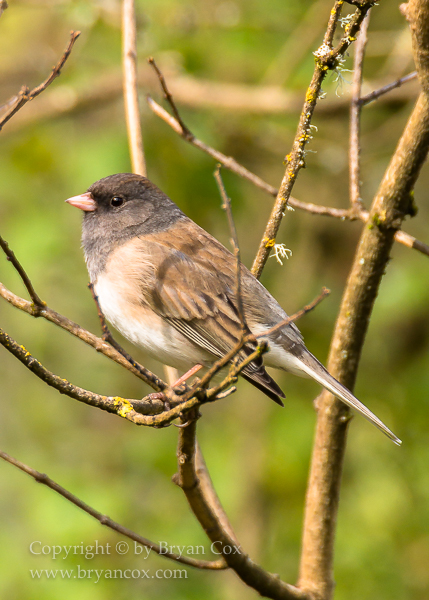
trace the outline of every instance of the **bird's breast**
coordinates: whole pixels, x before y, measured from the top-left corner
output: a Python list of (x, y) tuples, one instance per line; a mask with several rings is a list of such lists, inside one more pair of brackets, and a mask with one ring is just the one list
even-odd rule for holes
[(198, 363), (210, 364), (213, 360), (213, 356), (199, 348), (174, 328), (161, 316), (155, 312), (145, 299), (145, 284), (149, 287), (153, 286), (154, 271), (152, 261), (129, 243), (114, 252), (107, 262), (105, 269), (98, 276), (94, 284), (94, 290), (98, 297), (101, 310), (107, 319), (122, 335), (161, 362), (177, 368), (186, 370)]

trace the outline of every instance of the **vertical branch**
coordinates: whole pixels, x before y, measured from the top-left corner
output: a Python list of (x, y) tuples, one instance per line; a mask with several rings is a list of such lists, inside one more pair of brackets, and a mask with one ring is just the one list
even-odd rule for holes
[(236, 260), (236, 281), (237, 303), (237, 307), (240, 320), (241, 332), (242, 338), (247, 330), (246, 326), (241, 288), (241, 259), (237, 233), (231, 209), (231, 202), (226, 192), (220, 172), (221, 165), (218, 164), (214, 174), (222, 199), (222, 209), (226, 212), (231, 236), (231, 240)]
[(360, 124), (362, 105), (360, 101), (361, 94), (363, 67), (366, 43), (367, 43), (367, 32), (369, 24), (370, 14), (369, 11), (362, 24), (358, 39), (355, 47), (354, 64), (350, 113), (350, 131), (349, 154), (349, 172), (350, 200), (352, 208), (358, 213), (364, 208), (360, 195)]
[[(413, 214), (412, 191), (429, 150), (429, 56), (427, 51), (429, 40), (429, 0), (412, 0), (401, 7), (411, 25), (414, 57), (422, 86), (422, 90), (374, 199), (367, 223), (363, 229), (344, 293), (331, 345), (328, 368), (331, 374), (353, 391), (362, 348), (376, 296), (388, 262), (395, 235), (407, 214)], [(333, 590), (333, 551), (342, 466), (345, 449), (349, 410), (327, 392), (323, 392), (319, 400), (317, 426), (306, 499), (299, 583), (301, 589), (323, 600), (331, 599)]]
[(137, 72), (136, 29), (136, 21), (134, 0), (123, 0), (122, 11), (123, 58), (123, 85), (126, 123), (129, 143), (132, 171), (143, 176), (147, 175), (143, 146), (138, 97)]
[(278, 575), (269, 573), (251, 560), (237, 540), (223, 512), (217, 504), (217, 498), (198, 450), (196, 442), (196, 420), (190, 422), (188, 426), (180, 430), (177, 455), (179, 471), (174, 480), (182, 488), (195, 515), (212, 543), (212, 547), (216, 553), (222, 555), (225, 561), (247, 585), (253, 588), (263, 596), (277, 600), (310, 600), (298, 589), (280, 580)]

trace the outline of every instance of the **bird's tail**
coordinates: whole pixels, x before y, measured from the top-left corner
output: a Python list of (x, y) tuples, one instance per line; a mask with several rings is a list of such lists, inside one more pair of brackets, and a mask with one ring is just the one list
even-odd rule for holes
[(316, 381), (351, 408), (353, 408), (390, 438), (395, 444), (400, 445), (402, 442), (384, 423), (363, 404), (343, 385), (335, 379), (317, 359), (309, 352), (302, 355), (299, 360), (300, 366), (304, 372)]

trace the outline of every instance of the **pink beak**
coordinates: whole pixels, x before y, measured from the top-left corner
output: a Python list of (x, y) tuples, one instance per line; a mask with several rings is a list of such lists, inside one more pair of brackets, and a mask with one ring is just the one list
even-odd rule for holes
[(72, 197), (64, 201), (71, 205), (86, 212), (96, 211), (97, 206), (95, 201), (90, 192), (86, 192), (86, 193)]

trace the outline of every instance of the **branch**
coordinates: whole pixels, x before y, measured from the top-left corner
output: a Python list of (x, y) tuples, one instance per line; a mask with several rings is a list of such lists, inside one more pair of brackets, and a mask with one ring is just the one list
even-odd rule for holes
[[(14, 306), (35, 317), (43, 317), (69, 332), (104, 354), (142, 379), (158, 391), (162, 391), (163, 395), (152, 394), (140, 401), (102, 396), (76, 386), (50, 372), (28, 352), (1, 330), (0, 343), (41, 379), (61, 392), (82, 402), (122, 416), (136, 424), (157, 427), (165, 426), (182, 414), (205, 402), (218, 400), (235, 391), (235, 387), (223, 392), (236, 382), (238, 376), (245, 367), (269, 349), (266, 342), (259, 343), (254, 351), (243, 360), (231, 365), (228, 375), (220, 384), (206, 391), (212, 378), (224, 367), (235, 358), (246, 344), (256, 342), (256, 338), (251, 334), (242, 337), (231, 351), (214, 363), (201, 379), (196, 381), (192, 387), (186, 388), (184, 394), (180, 397), (155, 375), (137, 363), (119, 347), (119, 351), (70, 320), (47, 307), (44, 303), (36, 308), (33, 304), (15, 295), (0, 283), (0, 296)], [(26, 273), (4, 240), (2, 247), (25, 282), (35, 294), (34, 290)], [(153, 402), (162, 400), (175, 407), (154, 416), (143, 416), (147, 413), (160, 412), (158, 403), (155, 412)], [(107, 329), (101, 311), (99, 310), (103, 329)], [(298, 317), (301, 312), (288, 318), (291, 321)], [(98, 306), (97, 297), (93, 294), (95, 300)]]
[[(173, 405), (172, 409), (153, 416), (144, 416), (148, 413), (160, 413), (164, 405), (155, 404), (156, 408), (154, 411), (154, 401), (161, 401), (160, 394), (150, 395), (142, 400), (128, 400), (117, 397), (102, 396), (76, 386), (50, 372), (22, 346), (18, 344), (6, 333), (0, 330), (0, 343), (41, 379), (59, 391), (79, 401), (119, 415), (136, 424), (157, 427), (163, 427), (193, 408), (205, 402), (219, 400), (236, 390), (232, 389), (225, 393), (221, 393), (235, 382), (241, 371), (251, 362), (268, 350), (266, 342), (259, 343), (254, 352), (237, 364), (232, 364), (226, 378), (218, 385), (206, 391), (206, 389), (214, 375), (235, 358), (245, 344), (255, 342), (256, 338), (252, 335), (243, 336), (232, 350), (213, 364), (201, 380), (197, 380), (191, 388), (185, 389), (183, 396), (179, 396), (161, 380), (130, 357), (126, 358), (123, 354), (96, 336), (44, 305), (35, 308), (34, 304), (15, 295), (0, 283), (0, 296), (14, 306), (33, 316), (45, 318), (84, 341), (145, 381), (155, 389), (163, 391), (162, 400), (166, 399), (169, 405)], [(19, 272), (25, 282), (30, 280), (14, 255), (13, 265), (21, 267)], [(8, 245), (3, 243), (9, 257), (13, 254)]]
[[(195, 476), (198, 480), (204, 495), (205, 500), (217, 517), (222, 526), (237, 543), (236, 537), (228, 518), (221, 504), (214, 487), (200, 448), (198, 443), (195, 439), (196, 451), (196, 458), (194, 463), (195, 469)], [(177, 380), (178, 376), (177, 370), (167, 366), (163, 366), (170, 386)], [(177, 477), (173, 475), (173, 481), (176, 482)], [(226, 565), (223, 559), (221, 559), (222, 563)], [(220, 398), (220, 393), (216, 398)], [(186, 428), (189, 425), (185, 424)]]
[(135, 9), (134, 0), (123, 0), (122, 9), (122, 34), (123, 56), (123, 87), (126, 122), (131, 160), (132, 172), (139, 174), (146, 177), (147, 173), (143, 148), (142, 127), (141, 129), (138, 93), (137, 62), (136, 37), (137, 39)]
[(429, 246), (426, 244), (418, 240), (414, 237), (408, 234), (401, 230), (395, 231), (395, 241), (399, 242), (406, 246), (417, 250), (429, 257)]
[[(39, 297), (35, 291), (27, 274), (6, 241), (0, 235), (0, 245), (9, 260), (17, 271), (28, 291), (34, 303), (30, 303), (11, 292), (0, 281), (0, 296), (17, 308), (35, 317), (42, 317), (71, 333), (83, 341), (136, 375), (157, 391), (163, 391), (168, 385), (147, 369), (138, 363), (117, 344), (113, 348), (104, 342), (104, 336), (106, 329), (112, 339), (99, 307), (99, 317), (102, 317), (103, 339), (98, 338), (72, 321), (50, 309)], [(98, 307), (98, 301), (90, 284), (91, 292)]]
[(410, 25), (414, 61), (415, 63), (419, 81), (424, 93), (429, 97), (429, 55), (428, 51), (429, 45), (429, 12), (426, 0), (409, 0), (409, 2), (400, 5), (401, 10)]
[[(373, 202), (368, 221), (368, 226), (364, 227), (348, 280), (335, 329), (328, 364), (328, 371), (353, 391), (360, 356), (372, 309), (382, 277), (389, 261), (389, 256), (395, 235), (405, 217), (412, 209), (412, 190), (426, 158), (429, 146), (429, 101), (423, 90), (410, 117)], [(315, 443), (307, 493), (299, 584), (301, 588), (315, 594), (319, 598), (330, 598), (333, 590), (332, 567), (336, 517), (349, 411), (345, 406), (326, 392), (322, 392), (318, 404), (318, 417)], [(423, 11), (421, 3), (417, 0), (411, 0), (408, 15), (418, 14), (418, 7), (428, 16), (428, 11)], [(426, 36), (419, 37), (415, 34), (414, 45), (419, 49), (427, 51)], [(418, 75), (424, 79), (429, 73), (429, 69), (425, 66), (426, 72)], [(416, 59), (418, 70), (421, 63)]]
[(366, 105), (374, 101), (393, 90), (400, 87), (406, 83), (413, 80), (417, 78), (417, 71), (413, 71), (407, 75), (374, 91), (369, 93), (365, 96), (360, 97), (359, 100), (360, 105)]
[[(256, 336), (250, 334), (243, 337), (239, 340), (234, 348), (212, 366), (201, 379), (197, 385), (204, 390), (212, 378), (229, 362), (233, 359), (246, 344), (250, 343), (254, 344), (257, 340), (270, 334), (280, 328), (294, 322), (315, 308), (330, 292), (327, 288), (323, 288), (321, 294), (311, 303), (285, 319), (268, 330)], [(269, 350), (269, 345), (266, 340), (262, 340), (258, 344), (253, 353), (249, 354), (245, 359), (237, 364), (232, 364), (228, 374), (220, 384), (208, 390), (206, 396), (207, 400), (220, 399), (219, 393), (227, 388), (236, 381), (237, 375), (250, 363), (258, 358)]]
[(143, 537), (109, 518), (85, 503), (76, 496), (61, 486), (46, 475), (35, 470), (4, 452), (0, 451), (0, 458), (11, 464), (32, 477), (36, 482), (44, 485), (56, 492), (70, 502), (97, 520), (103, 525), (121, 534), (143, 546), (148, 547), (156, 553), (162, 556), (173, 560), (183, 564), (201, 569), (218, 570), (227, 568), (226, 564), (222, 559), (215, 561), (205, 561), (178, 555), (171, 552), (166, 552), (157, 544)]
[(360, 196), (360, 131), (361, 105), (360, 100), (362, 84), (363, 67), (369, 22), (370, 14), (368, 13), (363, 22), (355, 48), (353, 76), (351, 105), (350, 106), (350, 130), (349, 153), (350, 200), (352, 209), (358, 214), (364, 208), (362, 200)]
[(0, 236), (0, 246), (6, 255), (8, 261), (10, 261), (15, 268), (22, 280), (25, 286), (34, 305), (35, 312), (40, 309), (46, 306), (46, 303), (40, 299), (35, 290), (28, 276), (12, 250), (9, 247), (8, 243)]
[[(221, 82), (173, 74), (170, 78), (170, 83), (176, 99), (183, 105), (199, 109), (238, 111), (248, 113), (295, 115), (302, 107), (302, 97), (300, 93), (287, 91), (279, 86), (266, 86)], [(9, 135), (26, 127), (35, 122), (40, 123), (47, 120), (51, 121), (63, 116), (76, 116), (93, 111), (99, 111), (103, 107), (116, 101), (123, 96), (122, 75), (115, 70), (94, 77), (88, 82), (81, 82), (72, 96), (64, 94), (64, 89), (60, 86), (53, 88), (49, 95), (42, 96), (38, 103), (34, 103), (11, 122), (3, 134)], [(338, 115), (339, 111), (344, 111), (349, 108), (348, 87), (341, 98), (328, 96), (318, 107), (319, 114)], [(415, 98), (416, 94), (413, 90), (406, 87), (399, 87), (395, 92), (385, 96), (385, 102), (395, 103), (408, 101)], [(154, 88), (153, 78), (148, 76), (147, 70), (141, 69), (138, 74), (139, 88), (146, 92)], [(374, 88), (381, 87), (381, 82), (366, 82)], [(0, 78), (0, 86), (5, 83), (5, 76)], [(6, 108), (7, 103), (0, 107), (0, 111)]]
[(108, 327), (100, 306), (98, 297), (95, 293), (94, 287), (92, 283), (89, 283), (88, 286), (96, 306), (99, 319), (102, 331), (102, 339), (108, 343), (127, 360), (130, 365), (144, 377), (149, 373), (148, 370), (135, 360), (120, 344), (115, 341)]
[(0, 297), (3, 297), (8, 303), (34, 317), (41, 317), (51, 322), (57, 326), (67, 331), (113, 361), (122, 366), (141, 379), (156, 391), (162, 391), (167, 388), (167, 384), (150, 371), (138, 363), (131, 364), (125, 357), (110, 345), (103, 340), (80, 326), (69, 319), (46, 306), (42, 308), (36, 308), (33, 303), (26, 300), (16, 295), (8, 289), (0, 282)]
[(337, 68), (338, 62), (354, 40), (367, 13), (374, 3), (373, 0), (362, 2), (345, 30), (345, 34), (335, 49), (331, 48), (332, 41), (343, 4), (343, 0), (338, 0), (331, 12), (327, 30), (323, 44), (315, 53), (315, 67), (312, 79), (307, 91), (297, 130), (291, 151), (286, 157), (286, 169), (270, 216), (252, 267), (252, 273), (259, 279), (276, 238), (286, 207), (299, 171), (305, 166), (305, 148), (311, 137), (311, 122), (316, 104), (321, 92), (321, 87), (328, 71)]
[(246, 325), (244, 311), (241, 287), (241, 259), (237, 233), (231, 209), (231, 202), (226, 192), (220, 172), (221, 165), (218, 164), (214, 174), (222, 199), (222, 209), (226, 212), (231, 236), (231, 240), (236, 261), (236, 287), (237, 309), (241, 327), (241, 335), (243, 336), (248, 329)]
[(60, 74), (61, 70), (69, 56), (76, 40), (80, 36), (80, 31), (72, 31), (71, 34), (70, 40), (62, 56), (58, 62), (53, 68), (51, 73), (47, 79), (38, 86), (34, 88), (30, 91), (27, 86), (23, 86), (20, 91), (8, 104), (8, 109), (4, 115), (0, 119), (0, 130), (26, 103), (32, 100), (46, 89)]
[(173, 480), (183, 489), (192, 510), (209, 538), (216, 546), (216, 550), (222, 553), (227, 565), (234, 570), (245, 583), (259, 592), (262, 596), (280, 600), (303, 600), (308, 597), (298, 589), (280, 580), (278, 575), (269, 573), (250, 559), (244, 552), (233, 533), (221, 520), (206, 496), (196, 473), (196, 421), (192, 421), (188, 426), (180, 431), (177, 455), (179, 472)]
[[(173, 97), (168, 88), (164, 77), (161, 71), (158, 67), (153, 57), (148, 58), (148, 62), (153, 68), (158, 78), (160, 84), (163, 91), (165, 100), (169, 103), (173, 111), (174, 116), (176, 121), (178, 122), (181, 134), (186, 139), (190, 139), (194, 137), (181, 118), (181, 117), (174, 101)], [(151, 97), (148, 96), (148, 102)]]
[(285, 327), (291, 323), (296, 321), (306, 314), (311, 311), (326, 297), (330, 294), (330, 290), (324, 287), (318, 297), (314, 299), (311, 303), (295, 313), (291, 316), (281, 321), (266, 331), (256, 336), (257, 340), (258, 338), (269, 336), (276, 331), (281, 328)]
[[(119, 397), (108, 397), (97, 394), (76, 386), (49, 371), (27, 351), (25, 347), (14, 341), (7, 333), (0, 329), (0, 343), (29, 369), (42, 380), (59, 391), (81, 402), (118, 415), (138, 425), (154, 427), (164, 427), (187, 412), (205, 402), (219, 400), (226, 397), (232, 390), (227, 393), (221, 393), (235, 381), (242, 370), (269, 349), (265, 342), (258, 344), (254, 352), (237, 364), (232, 364), (228, 376), (218, 385), (206, 391), (206, 388), (215, 374), (234, 358), (245, 344), (256, 339), (251, 335), (244, 336), (234, 348), (211, 367), (201, 380), (197, 380), (182, 396), (178, 396), (173, 389), (167, 388), (165, 383), (158, 380), (164, 386), (162, 394), (151, 394), (141, 400), (130, 400)], [(120, 353), (101, 340), (67, 319), (45, 307), (36, 316), (42, 316), (67, 330), (70, 323), (74, 328), (69, 331), (102, 352), (140, 377), (143, 378)], [(0, 282), (0, 295), (19, 308), (33, 315), (33, 305), (11, 293)], [(166, 405), (174, 407), (163, 411)]]
[[(147, 100), (149, 106), (154, 113), (163, 120), (179, 135), (194, 146), (198, 148), (209, 155), (224, 166), (244, 178), (250, 181), (256, 186), (273, 196), (277, 195), (277, 189), (264, 181), (259, 177), (240, 164), (232, 157), (227, 156), (209, 146), (197, 138), (192, 134), (187, 126), (182, 126), (182, 118), (180, 121), (172, 116), (148, 95)], [(170, 105), (174, 106), (173, 112), (177, 112), (177, 108), (170, 93), (169, 98)]]
[(19, 344), (0, 328), (0, 344), (12, 354), (40, 379), (63, 394), (88, 405), (93, 406), (122, 417), (138, 425), (157, 427), (164, 426), (180, 416), (200, 403), (198, 399), (194, 397), (184, 400), (167, 390), (169, 403), (175, 407), (164, 412), (164, 403), (150, 395), (142, 400), (126, 399), (117, 396), (111, 397), (99, 395), (74, 385), (62, 378), (52, 373), (30, 354), (24, 346)]
[(216, 516), (221, 528), (238, 544), (238, 540), (226, 513), (218, 497), (205, 462), (202, 452), (197, 440), (195, 441), (195, 459), (193, 467), (195, 470), (195, 478), (198, 479), (198, 484), (205, 502), (210, 509)]
[[(256, 346), (256, 349), (243, 360), (237, 362), (231, 365), (227, 376), (216, 386), (208, 390), (207, 389), (206, 397), (208, 401), (211, 401), (226, 397), (231, 391), (227, 394), (221, 394), (218, 392), (222, 392), (228, 388), (237, 381), (237, 377), (246, 366), (258, 359), (269, 350), (268, 342), (262, 341)], [(200, 384), (204, 389), (208, 384), (209, 380), (218, 372), (222, 369), (221, 362), (224, 363), (225, 359), (220, 359), (201, 380)], [(243, 343), (239, 342), (238, 346), (243, 346), (250, 340), (256, 339), (252, 335), (242, 338)], [(233, 358), (238, 355), (236, 353)], [(208, 375), (211, 370), (210, 376)]]
[[(149, 106), (154, 113), (162, 119), (179, 135), (194, 146), (211, 156), (217, 161), (233, 172), (254, 184), (256, 186), (272, 196), (277, 196), (278, 189), (263, 180), (258, 176), (247, 169), (234, 159), (209, 146), (191, 134), (192, 137), (187, 137), (184, 134), (179, 122), (149, 96), (147, 99)], [(288, 201), (288, 205), (299, 210), (312, 214), (337, 218), (344, 220), (354, 220), (359, 219), (366, 223), (368, 219), (368, 211), (361, 211), (358, 216), (351, 209), (343, 209), (318, 205), (301, 201), (291, 196)], [(395, 240), (410, 248), (413, 248), (429, 256), (429, 247), (412, 236), (402, 231), (398, 231), (395, 235)]]

